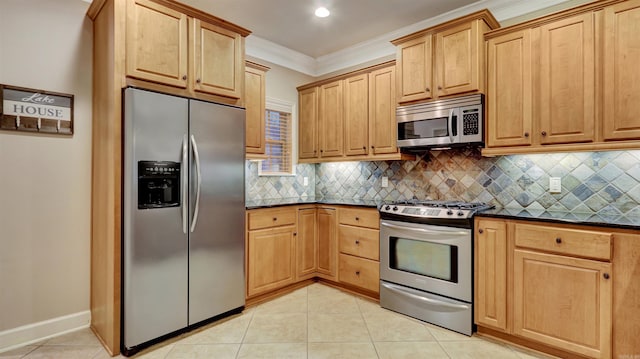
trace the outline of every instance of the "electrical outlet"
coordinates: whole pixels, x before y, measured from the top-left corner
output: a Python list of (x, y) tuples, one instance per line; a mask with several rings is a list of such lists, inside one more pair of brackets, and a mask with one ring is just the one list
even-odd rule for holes
[(561, 178), (559, 177), (550, 177), (549, 180), (549, 192), (552, 193), (561, 193)]
[(308, 186), (309, 180), (308, 182), (308, 177), (303, 177), (303, 184), (304, 186)]
[(384, 176), (382, 178), (381, 187), (385, 188), (388, 187), (388, 177)]

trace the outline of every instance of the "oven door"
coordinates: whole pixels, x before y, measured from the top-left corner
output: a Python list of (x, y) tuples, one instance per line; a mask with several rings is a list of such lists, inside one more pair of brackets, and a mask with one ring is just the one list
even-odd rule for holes
[(381, 220), (380, 231), (380, 276), (382, 280), (472, 303), (472, 238), (470, 229), (421, 224), (388, 220)]

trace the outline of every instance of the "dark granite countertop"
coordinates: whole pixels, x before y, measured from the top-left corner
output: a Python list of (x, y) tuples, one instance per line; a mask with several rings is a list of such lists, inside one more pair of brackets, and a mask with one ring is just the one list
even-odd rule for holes
[(315, 197), (310, 197), (308, 198), (293, 198), (273, 199), (269, 199), (250, 201), (246, 201), (246, 209), (252, 209), (267, 208), (290, 205), (318, 204), (335, 205), (346, 205), (376, 208), (384, 201), (378, 200), (354, 199), (319, 198)]
[(495, 208), (478, 213), (477, 216), (526, 220), (531, 220), (555, 223), (567, 223), (579, 225), (585, 225), (623, 229), (640, 230), (640, 216), (634, 215), (616, 215), (592, 213), (579, 213), (560, 211), (556, 211), (507, 208)]

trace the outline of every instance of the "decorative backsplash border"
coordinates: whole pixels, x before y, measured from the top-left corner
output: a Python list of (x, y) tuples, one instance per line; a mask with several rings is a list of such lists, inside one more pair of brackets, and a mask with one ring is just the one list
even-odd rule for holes
[[(454, 149), (443, 151), (432, 151), (411, 161), (346, 162), (298, 165), (296, 177), (257, 177), (257, 166), (248, 165), (248, 172), (255, 170), (255, 176), (247, 174), (247, 199), (258, 199), (312, 196), (330, 198), (348, 198), (382, 200), (387, 201), (413, 199), (456, 200), (489, 202), (501, 207), (537, 210), (551, 210), (609, 214), (640, 215), (640, 151), (620, 151), (564, 153), (503, 156), (490, 158), (482, 157), (477, 149)], [(548, 192), (549, 177), (560, 177), (562, 181), (562, 193), (554, 194)], [(388, 188), (381, 187), (382, 176), (388, 177)], [(301, 186), (303, 176), (309, 177), (309, 187)]]

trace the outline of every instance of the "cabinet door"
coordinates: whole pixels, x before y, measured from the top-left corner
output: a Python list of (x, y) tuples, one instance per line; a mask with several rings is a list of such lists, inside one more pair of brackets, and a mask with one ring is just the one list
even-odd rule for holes
[(318, 237), (317, 257), (317, 272), (324, 278), (331, 279), (335, 279), (337, 274), (337, 223), (336, 210), (332, 208), (317, 208), (317, 215)]
[(240, 98), (242, 93), (242, 78), (244, 71), (243, 44), (242, 37), (238, 34), (214, 25), (195, 19), (194, 24), (193, 54), (195, 82), (193, 86), (196, 91), (234, 98)]
[(373, 71), (369, 75), (369, 109), (370, 143), (372, 154), (385, 154), (397, 152), (397, 129), (396, 114), (395, 67), (390, 67)]
[(581, 142), (594, 142), (595, 118), (595, 63), (594, 18), (593, 13), (587, 13), (544, 25), (539, 28), (540, 33), (539, 70), (540, 89), (539, 94), (539, 136), (541, 144), (551, 144)]
[(339, 80), (320, 86), (319, 91), (319, 112), (318, 110), (320, 134), (319, 132), (320, 146), (320, 157), (338, 157), (343, 155), (344, 138), (343, 121), (343, 82)]
[(475, 258), (475, 324), (487, 326), (507, 333), (507, 257), (508, 253), (507, 246), (507, 234), (506, 223), (500, 220), (478, 219), (476, 223)]
[(246, 67), (245, 74), (245, 82), (244, 101), (246, 109), (246, 121), (245, 126), (246, 130), (245, 137), (245, 148), (247, 154), (265, 154), (265, 148), (265, 72), (261, 70), (248, 67)]
[(316, 87), (315, 87), (299, 91), (299, 124), (298, 135), (299, 139), (298, 152), (299, 159), (314, 158), (318, 157), (318, 152), (317, 148), (318, 144), (318, 131), (317, 127), (318, 123), (318, 88)]
[(183, 88), (187, 88), (187, 16), (181, 13), (148, 0), (127, 1), (126, 46), (127, 55), (126, 62), (126, 72), (127, 76)]
[(368, 151), (369, 121), (369, 79), (366, 73), (361, 75), (349, 78), (344, 81), (344, 110), (345, 132), (345, 155), (365, 155)]
[(305, 208), (298, 210), (298, 227), (296, 247), (297, 257), (296, 263), (297, 275), (297, 280), (305, 279), (313, 276), (316, 269), (317, 251), (316, 247), (317, 239), (316, 214), (316, 208)]
[(444, 96), (473, 91), (479, 90), (479, 81), (480, 57), (478, 53), (477, 37), (479, 36), (478, 27), (478, 21), (474, 21), (445, 30), (436, 34), (436, 74), (437, 96)]
[(488, 81), (487, 108), (487, 147), (495, 147), (531, 145), (532, 119), (532, 99), (531, 48), (530, 29), (524, 30), (489, 39), (487, 43), (488, 59), (487, 73)]
[(611, 263), (560, 256), (517, 249), (514, 252), (514, 334), (565, 350), (595, 358), (611, 358), (612, 304)]
[(254, 231), (250, 231), (248, 235), (248, 259), (247, 296), (249, 297), (276, 289), (293, 283), (295, 279), (295, 258), (293, 255), (295, 226)]
[(640, 86), (640, 35), (640, 0), (631, 0), (604, 8), (604, 23), (603, 82), (603, 97), (604, 101), (603, 116), (603, 135), (605, 140), (640, 139)]
[(397, 102), (407, 102), (432, 98), (432, 66), (433, 62), (432, 57), (432, 35), (429, 35), (403, 43), (397, 46), (396, 60), (397, 72), (397, 86), (398, 92)]

